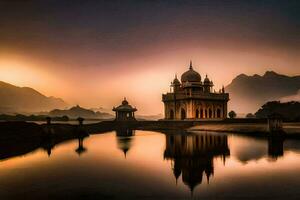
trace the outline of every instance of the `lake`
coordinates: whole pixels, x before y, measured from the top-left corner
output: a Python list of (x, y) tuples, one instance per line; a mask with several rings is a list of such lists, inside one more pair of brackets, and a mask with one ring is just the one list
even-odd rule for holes
[(199, 198), (218, 199), (235, 199), (240, 198), (271, 199), (300, 199), (300, 141), (292, 140), (271, 140), (221, 133), (205, 133), (201, 132), (185, 134), (165, 133), (146, 131), (118, 130), (120, 131), (92, 135), (82, 140), (73, 140), (62, 143), (48, 149), (40, 149), (25, 155), (0, 161), (0, 199), (121, 199), (195, 199)]

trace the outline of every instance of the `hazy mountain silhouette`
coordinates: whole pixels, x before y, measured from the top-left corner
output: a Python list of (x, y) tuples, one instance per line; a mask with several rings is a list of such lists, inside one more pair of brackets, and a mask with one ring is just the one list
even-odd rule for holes
[(88, 119), (109, 119), (114, 118), (114, 116), (108, 113), (100, 112), (95, 112), (92, 110), (87, 109), (83, 108), (78, 105), (66, 110), (55, 109), (49, 112), (49, 115), (52, 116), (67, 116), (74, 119), (75, 118), (82, 117)]
[(232, 81), (225, 89), (226, 91), (230, 93), (229, 109), (232, 109), (239, 113), (243, 113), (256, 112), (262, 105), (268, 101), (278, 100), (288, 96), (296, 95), (300, 89), (300, 76), (296, 76), (292, 77), (284, 75), (282, 75), (272, 71), (268, 71), (262, 76), (258, 75), (248, 76), (244, 74), (240, 74), (235, 78)]
[(67, 106), (67, 105), (62, 99), (53, 97), (48, 97), (31, 88), (27, 87), (19, 87), (0, 81), (0, 113), (30, 113), (42, 111), (48, 111), (55, 108), (63, 108)]
[(114, 113), (110, 107), (110, 109), (103, 107), (99, 107), (95, 108), (89, 108), (89, 110), (91, 110), (95, 112), (106, 113), (108, 113), (114, 115)]

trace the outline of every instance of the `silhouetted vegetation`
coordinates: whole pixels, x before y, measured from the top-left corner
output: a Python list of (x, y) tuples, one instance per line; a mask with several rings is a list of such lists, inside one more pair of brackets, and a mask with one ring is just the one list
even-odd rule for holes
[(249, 113), (246, 115), (246, 118), (255, 118), (257, 116), (253, 115), (255, 114)]
[(255, 114), (257, 118), (266, 118), (270, 115), (275, 113), (280, 114), (283, 118), (284, 120), (289, 121), (300, 121), (300, 102), (291, 101), (291, 102), (282, 103), (279, 101), (270, 101), (272, 102), (268, 102), (261, 107)]
[(228, 114), (231, 119), (235, 118), (237, 115), (235, 112), (236, 111), (230, 111)]
[[(44, 121), (46, 120), (48, 116), (44, 115), (32, 115), (28, 116), (20, 114), (14, 115), (9, 115), (3, 114), (1, 115), (0, 116), (0, 120), (5, 121)], [(69, 121), (69, 117), (67, 116), (60, 116), (58, 117), (51, 117), (51, 120), (56, 121)]]

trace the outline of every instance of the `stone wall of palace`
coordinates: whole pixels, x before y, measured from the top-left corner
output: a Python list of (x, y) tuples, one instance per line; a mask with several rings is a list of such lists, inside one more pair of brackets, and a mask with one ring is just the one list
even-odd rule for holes
[(183, 100), (169, 101), (165, 102), (165, 118), (168, 119), (223, 119), (227, 117), (227, 102), (223, 101), (208, 100), (194, 99), (185, 99)]

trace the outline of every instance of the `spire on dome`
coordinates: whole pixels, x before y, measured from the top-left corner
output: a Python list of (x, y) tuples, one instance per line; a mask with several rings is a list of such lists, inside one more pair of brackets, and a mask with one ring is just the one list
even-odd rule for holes
[(122, 105), (128, 105), (128, 101), (127, 101), (125, 96), (123, 102), (122, 100)]
[(194, 70), (192, 64), (192, 59), (190, 62), (190, 66), (188, 70), (181, 75), (181, 81), (182, 83), (189, 82), (197, 82), (197, 83), (201, 82), (201, 77), (199, 73), (195, 71)]
[(170, 84), (173, 86), (179, 86), (180, 84), (180, 82), (177, 77), (177, 74), (175, 74), (175, 77), (172, 83)]

